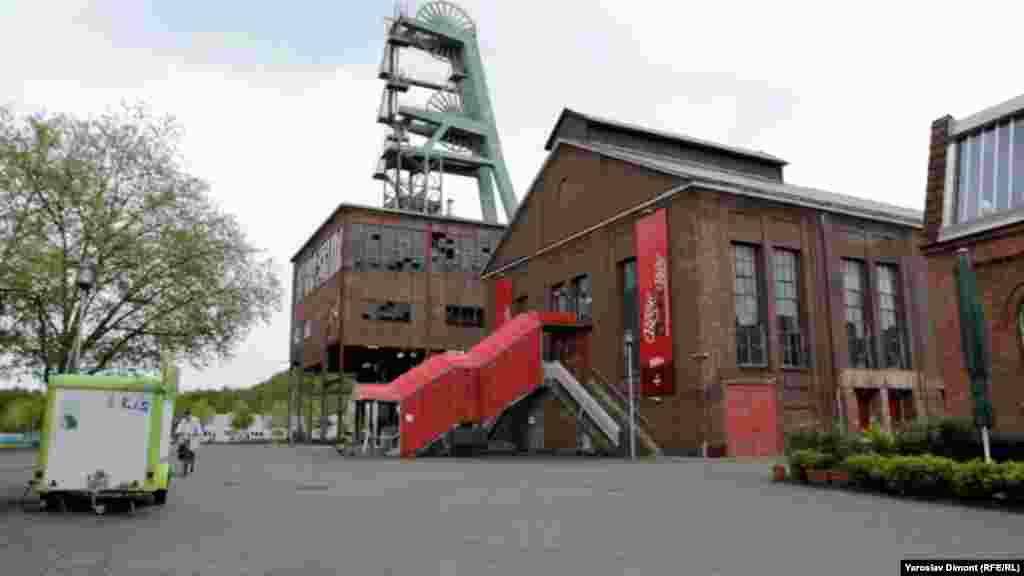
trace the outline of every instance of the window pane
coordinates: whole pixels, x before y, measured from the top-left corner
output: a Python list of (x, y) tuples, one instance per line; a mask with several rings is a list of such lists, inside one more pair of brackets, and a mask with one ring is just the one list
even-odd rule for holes
[(998, 126), (996, 137), (996, 160), (995, 183), (995, 196), (996, 208), (1001, 211), (1010, 208), (1010, 201), (1009, 170), (1010, 162), (1010, 132), (1008, 123)]
[(1024, 208), (1024, 118), (1020, 118), (1015, 123), (1013, 127), (1013, 136), (1012, 140), (1013, 156), (1013, 162), (1012, 171), (1013, 177), (1014, 207)]
[(980, 172), (981, 178), (981, 195), (979, 209), (979, 218), (994, 212), (995, 206), (994, 190), (995, 168), (995, 130), (987, 130), (981, 134), (982, 139)]
[(959, 165), (958, 186), (958, 191), (957, 222), (965, 222), (968, 218), (968, 199), (970, 191), (970, 163), (969, 161), (971, 152), (969, 139), (965, 139), (959, 143), (958, 158)]
[(966, 220), (972, 220), (976, 218), (978, 214), (979, 199), (980, 193), (980, 181), (979, 172), (981, 157), (981, 144), (979, 136), (975, 135), (970, 138), (969, 165), (969, 170), (970, 174), (968, 191)]

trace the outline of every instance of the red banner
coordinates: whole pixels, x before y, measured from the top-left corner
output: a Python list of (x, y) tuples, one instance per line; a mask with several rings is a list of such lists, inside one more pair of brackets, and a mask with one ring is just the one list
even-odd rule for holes
[(665, 209), (661, 209), (653, 214), (639, 219), (635, 227), (638, 293), (640, 320), (639, 349), (641, 382), (640, 391), (643, 396), (664, 396), (674, 394), (673, 361), (673, 350), (670, 315), (670, 293), (669, 276), (667, 214)]
[(498, 278), (495, 283), (496, 296), (495, 297), (495, 320), (493, 326), (494, 330), (498, 329), (501, 325), (512, 318), (513, 290), (512, 280), (505, 278)]

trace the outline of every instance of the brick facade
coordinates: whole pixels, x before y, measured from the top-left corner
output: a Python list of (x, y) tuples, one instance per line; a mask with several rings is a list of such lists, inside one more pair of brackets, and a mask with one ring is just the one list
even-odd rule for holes
[(947, 411), (953, 416), (970, 417), (973, 411), (969, 380), (964, 366), (955, 271), (958, 263), (957, 250), (967, 248), (975, 268), (989, 330), (992, 361), (991, 396), (996, 421), (995, 432), (1024, 433), (1024, 347), (1017, 332), (1016, 318), (1019, 308), (1024, 302), (1024, 222), (984, 228), (952, 240), (938, 241), (942, 227), (954, 223), (942, 221), (946, 201), (956, 206), (956, 199), (945, 196), (955, 194), (955, 188), (946, 190), (947, 146), (954, 141), (956, 122), (951, 116), (945, 116), (932, 122), (926, 193), (925, 237), (922, 252), (928, 260), (929, 310), (933, 333), (931, 338), (938, 359), (936, 376), (944, 380)]
[(1024, 352), (1016, 332), (1016, 313), (1024, 299), (1024, 226), (1020, 226), (1015, 235), (931, 248), (927, 253), (929, 260), (929, 288), (933, 303), (930, 312), (934, 320), (935, 344), (939, 349), (940, 369), (946, 388), (947, 408), (952, 415), (968, 417), (972, 414), (971, 396), (961, 345), (959, 311), (956, 305), (957, 291), (954, 272), (957, 265), (957, 249), (966, 245), (971, 252), (982, 296), (985, 316), (991, 333), (992, 373), (991, 393), (996, 421), (995, 431), (1024, 433)]
[(932, 123), (931, 132), (926, 191), (925, 222), (925, 237), (928, 242), (933, 242), (937, 239), (939, 230), (943, 222), (944, 197), (943, 192), (946, 174), (946, 152), (953, 119), (950, 115), (936, 120)]

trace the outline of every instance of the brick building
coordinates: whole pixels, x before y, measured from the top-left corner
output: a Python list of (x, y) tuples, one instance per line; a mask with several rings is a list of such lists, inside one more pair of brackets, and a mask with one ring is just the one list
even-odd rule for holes
[[(292, 325), (289, 344), (292, 367), (313, 373), (352, 374), (359, 382), (386, 382), (398, 376), (433, 353), (468, 348), (479, 341), (488, 329), (484, 288), (479, 276), (505, 226), (454, 217), (372, 207), (341, 204), (293, 256)], [(328, 380), (321, 392), (326, 396), (337, 380)]]
[[(919, 252), (923, 216), (917, 211), (784, 183), (784, 161), (772, 156), (606, 120), (568, 110), (562, 112), (545, 147), (550, 152), (481, 277), (490, 283), (488, 305), (501, 317), (530, 309), (569, 310), (593, 325), (588, 349), (563, 352), (585, 358), (587, 373), (576, 373), (577, 378), (621, 389), (627, 376), (626, 337), (646, 343), (634, 346), (629, 363), (643, 395), (640, 406), (647, 430), (665, 453), (692, 453), (704, 446), (733, 454), (771, 454), (780, 452), (783, 431), (841, 420), (858, 429), (873, 418), (889, 427), (941, 408), (941, 384), (926, 339), (927, 285), (925, 263)], [(547, 448), (573, 447), (576, 428), (551, 399), (530, 423), (543, 423)]]
[(968, 417), (972, 411), (971, 395), (962, 351), (958, 309), (949, 303), (956, 302), (955, 270), (958, 250), (966, 248), (973, 262), (989, 327), (992, 358), (992, 398), (997, 432), (1024, 433), (1024, 260), (1024, 95), (959, 120), (946, 116), (933, 122), (929, 155), (924, 243), (922, 250), (928, 261), (932, 319), (941, 362), (939, 369), (948, 390), (946, 400), (951, 414)]

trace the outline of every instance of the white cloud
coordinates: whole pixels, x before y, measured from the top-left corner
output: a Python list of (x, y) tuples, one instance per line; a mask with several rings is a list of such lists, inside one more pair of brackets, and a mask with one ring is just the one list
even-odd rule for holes
[[(476, 20), (505, 155), (517, 193), (522, 196), (544, 157), (543, 144), (562, 107), (765, 151), (789, 160), (788, 181), (922, 209), (929, 123), (945, 113), (962, 116), (1024, 92), (1015, 64), (1021, 11), (1017, 4), (974, 2), (968, 14), (961, 3), (933, 2), (926, 9), (913, 3), (753, 2), (674, 3), (638, 0), (623, 2), (497, 2), (477, 0), (461, 2)], [(249, 56), (230, 66), (219, 51), (216, 65), (203, 55), (219, 45), (216, 37), (196, 35), (190, 48), (170, 49), (165, 38), (136, 38), (134, 48), (112, 47), (108, 32), (120, 25), (116, 9), (93, 9), (83, 0), (60, 4), (21, 1), (0, 25), (0, 49), (7, 55), (0, 90), (22, 106), (83, 113), (100, 111), (124, 98), (144, 98), (159, 112), (174, 113), (186, 127), (184, 150), (192, 171), (213, 183), (213, 194), (224, 209), (237, 214), (254, 244), (265, 248), (279, 261), (286, 286), (291, 273), (286, 261), (340, 201), (377, 204), (381, 189), (369, 178), (385, 131), (375, 121), (382, 85), (376, 78), (377, 59), (329, 67), (258, 65)], [(270, 327), (256, 329), (233, 363), (198, 374), (186, 373), (187, 386), (251, 385), (285, 363), (288, 314), (283, 309)], [(456, 190), (459, 214), (479, 217), (474, 186), (463, 182)], [(375, 41), (383, 48), (383, 23), (377, 18), (364, 25), (382, 33)], [(381, 2), (381, 18), (391, 12), (391, 2)]]

